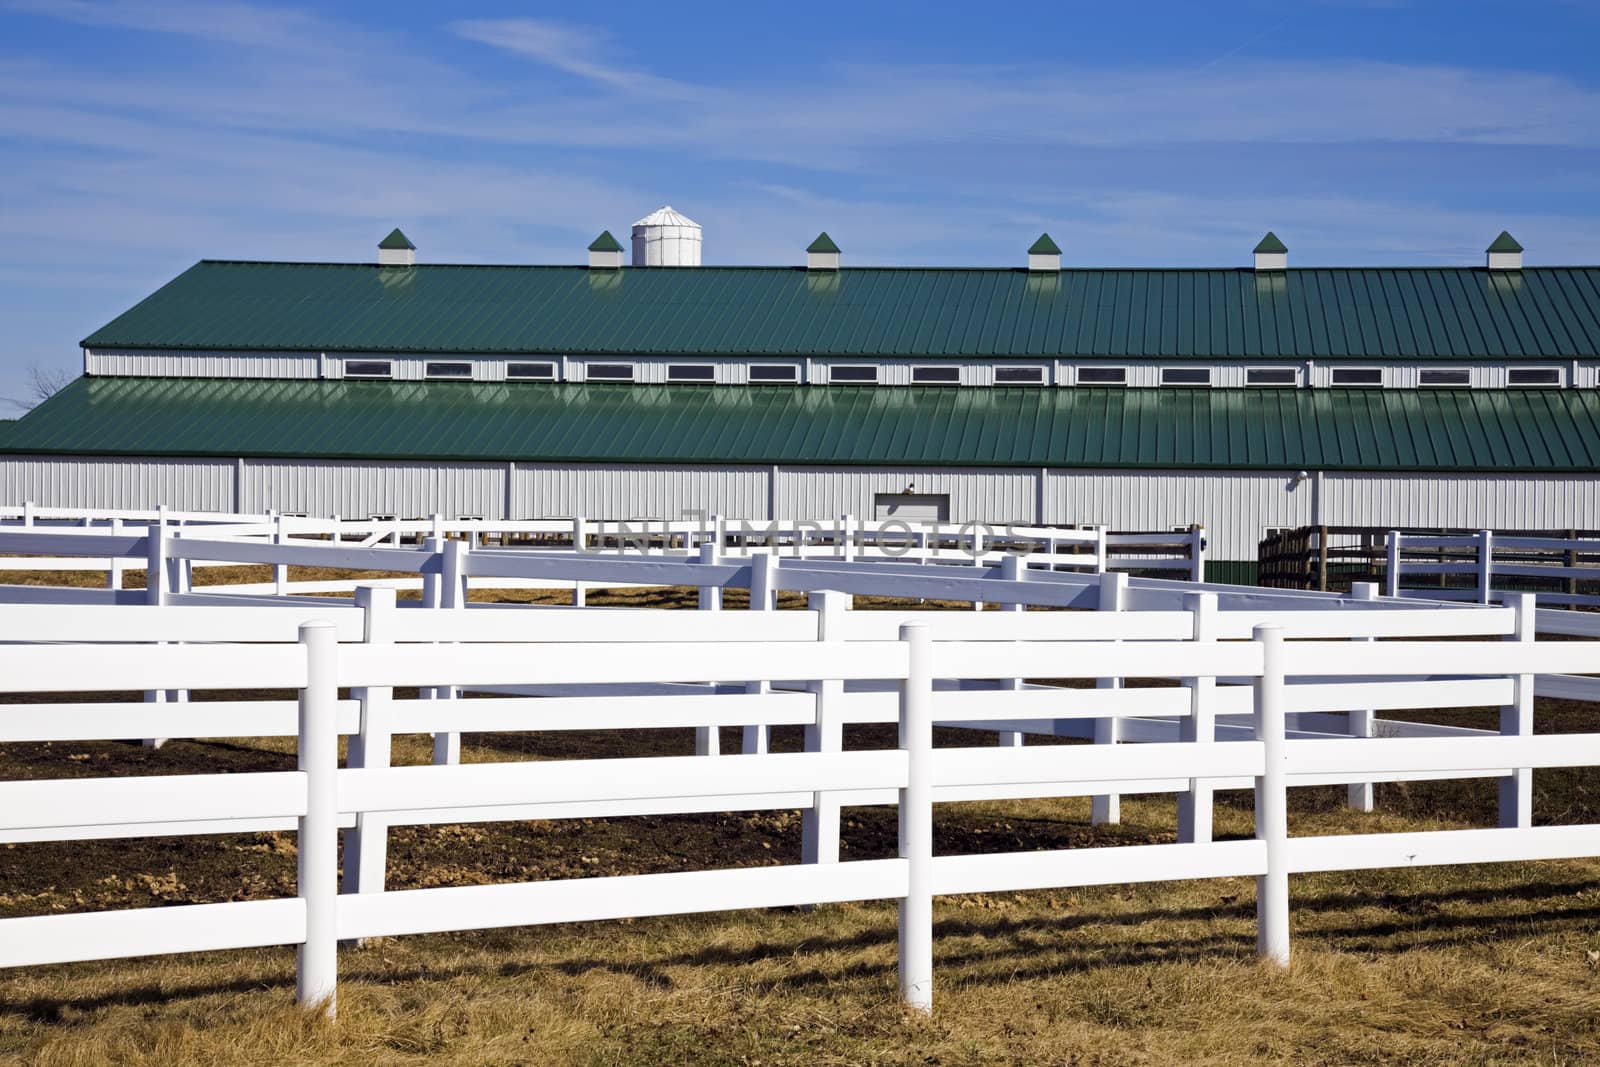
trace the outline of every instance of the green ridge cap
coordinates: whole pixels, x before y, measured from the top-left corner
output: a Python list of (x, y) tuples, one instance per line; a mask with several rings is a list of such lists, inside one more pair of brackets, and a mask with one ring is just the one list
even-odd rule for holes
[(590, 252), (623, 252), (624, 248), (611, 233), (609, 230), (605, 230), (587, 247)]
[(806, 249), (807, 253), (818, 254), (838, 254), (842, 251), (824, 230)]
[(409, 240), (399, 228), (395, 228), (379, 243), (378, 248), (385, 250), (415, 250), (416, 246)]
[(1253, 250), (1254, 254), (1287, 254), (1288, 248), (1273, 232), (1269, 230)]
[(1028, 255), (1061, 255), (1061, 250), (1051, 238), (1048, 233), (1042, 233), (1039, 237), (1028, 249)]
[(1485, 251), (1489, 253), (1520, 253), (1525, 250), (1508, 231), (1502, 231)]

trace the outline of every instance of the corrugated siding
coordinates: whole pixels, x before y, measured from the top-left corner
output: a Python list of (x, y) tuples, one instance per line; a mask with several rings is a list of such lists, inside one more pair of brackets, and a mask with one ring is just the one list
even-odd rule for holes
[(849, 514), (862, 519), (874, 518), (874, 495), (903, 493), (913, 484), (917, 494), (949, 495), (951, 520), (997, 523), (1035, 521), (1038, 486), (1038, 472), (1014, 468), (998, 468), (983, 470), (945, 470), (909, 467), (888, 468), (782, 467), (779, 471), (776, 496), (777, 518), (830, 519)]
[(1312, 522), (1313, 488), (1310, 480), (1291, 489), (1291, 476), (1279, 473), (1218, 471), (1196, 472), (1050, 470), (1046, 483), (1044, 522), (1053, 523), (1100, 524), (1122, 531), (1158, 531), (1200, 523), (1207, 526), (1211, 557), (1219, 559), (1254, 559), (1266, 526), (1300, 526)]
[(504, 518), (506, 466), (483, 464), (372, 463), (302, 460), (251, 460), (245, 466), (243, 510), (259, 512), (269, 509), (320, 516), (338, 515), (359, 518), (377, 514), (414, 518), (438, 514), (448, 518), (475, 516), (486, 518)]
[(1466, 475), (1434, 475), (1430, 476), (1370, 474), (1359, 477), (1328, 475), (1325, 484), (1324, 522), (1329, 525), (1449, 527), (1554, 530), (1592, 528), (1600, 517), (1600, 478), (1592, 476)]
[(1600, 354), (1600, 267), (1554, 267), (1492, 273), (1479, 268), (1296, 269), (1264, 275), (1247, 270), (1068, 270), (1046, 276), (1012, 269), (853, 268), (822, 274), (789, 268), (622, 269), (599, 272), (577, 267), (423, 265), (397, 269), (372, 265), (260, 263), (202, 261), (87, 339), (86, 346), (443, 352), (518, 352), (562, 354), (1192, 358), (1343, 358), (1590, 357)]
[(87, 374), (104, 376), (185, 377), (240, 377), (314, 379), (319, 377), (320, 357), (318, 353), (249, 353), (162, 351), (94, 351), (86, 356), (85, 369)]
[(234, 462), (223, 460), (59, 457), (55, 456), (0, 456), (0, 499), (16, 504), (30, 502), (47, 507), (84, 508), (152, 509), (164, 504), (174, 509), (232, 511), (234, 507)]
[(513, 513), (518, 519), (579, 515), (600, 519), (649, 518), (679, 518), (696, 512), (741, 517), (766, 517), (768, 508), (769, 470), (763, 467), (727, 467), (584, 465), (517, 465), (513, 482)]

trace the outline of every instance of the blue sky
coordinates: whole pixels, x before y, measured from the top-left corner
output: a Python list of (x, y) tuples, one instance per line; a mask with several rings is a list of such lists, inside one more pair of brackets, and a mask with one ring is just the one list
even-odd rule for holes
[(1600, 263), (1600, 3), (1364, 0), (1009, 4), (933, 3), (506, 4), (346, 3), (315, 6), (204, 0), (0, 0), (0, 396), (21, 396), (28, 365), (74, 370), (78, 340), (201, 257), (364, 261), (390, 226), (402, 225), (428, 262), (581, 262), (588, 240), (669, 202), (704, 225), (707, 263), (797, 263), (817, 230), (828, 229), (852, 264), (1018, 264), (1038, 231), (1049, 230), (1072, 265), (1239, 265), (1267, 227), (1285, 239), (1295, 264), (1473, 264), (1500, 228), (1511, 228), (1534, 263)]

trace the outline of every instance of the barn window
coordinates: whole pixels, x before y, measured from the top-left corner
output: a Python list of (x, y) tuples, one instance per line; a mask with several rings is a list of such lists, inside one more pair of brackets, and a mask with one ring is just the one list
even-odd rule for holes
[(1508, 384), (1512, 386), (1552, 386), (1561, 384), (1561, 371), (1557, 368), (1513, 368), (1508, 371)]
[(667, 382), (682, 383), (709, 383), (714, 381), (715, 377), (714, 366), (707, 364), (669, 364), (667, 372)]
[(753, 383), (794, 383), (798, 381), (798, 366), (790, 364), (754, 364), (749, 367), (748, 380)]
[(1334, 386), (1381, 386), (1383, 382), (1383, 373), (1381, 368), (1334, 368), (1332, 372), (1331, 380)]
[(634, 378), (634, 367), (630, 364), (595, 363), (587, 365), (586, 372), (587, 379), (593, 381), (606, 381), (631, 382)]
[(1470, 371), (1466, 369), (1425, 369), (1420, 371), (1419, 384), (1426, 387), (1463, 387), (1471, 385)]
[(507, 365), (507, 378), (511, 380), (534, 381), (550, 381), (556, 378), (556, 370), (554, 362), (512, 362)]
[(1212, 383), (1212, 372), (1210, 368), (1163, 368), (1161, 372), (1161, 385), (1208, 386)]
[(1269, 367), (1247, 368), (1246, 375), (1247, 386), (1294, 386), (1298, 384), (1298, 371), (1293, 368)]
[(370, 361), (346, 361), (344, 365), (344, 373), (347, 378), (392, 378), (392, 362), (372, 360)]
[(473, 375), (472, 364), (467, 362), (428, 362), (425, 366), (425, 376), (430, 379), (470, 379)]
[(1041, 366), (1001, 366), (995, 368), (994, 377), (996, 384), (1020, 384), (1043, 385), (1045, 380), (1045, 368)]
[(1077, 370), (1077, 383), (1084, 385), (1127, 385), (1127, 367), (1084, 367)]
[(960, 366), (919, 366), (912, 369), (912, 380), (914, 384), (960, 384)]
[(877, 366), (869, 365), (846, 365), (829, 367), (828, 378), (831, 383), (864, 384), (877, 384), (879, 371)]

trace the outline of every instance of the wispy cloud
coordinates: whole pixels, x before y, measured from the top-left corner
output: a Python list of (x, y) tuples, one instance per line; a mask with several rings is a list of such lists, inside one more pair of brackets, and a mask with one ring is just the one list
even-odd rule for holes
[(464, 39), (497, 48), (610, 89), (670, 100), (698, 101), (714, 95), (705, 90), (645, 72), (627, 64), (627, 57), (619, 55), (610, 35), (598, 29), (555, 20), (524, 17), (519, 18), (464, 20), (451, 23), (448, 29)]

